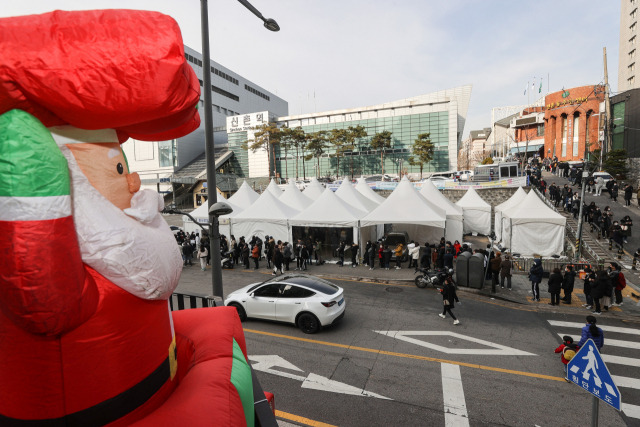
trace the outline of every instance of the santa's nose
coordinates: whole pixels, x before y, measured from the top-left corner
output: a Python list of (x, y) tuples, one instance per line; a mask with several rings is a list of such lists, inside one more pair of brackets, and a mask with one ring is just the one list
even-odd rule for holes
[(140, 190), (141, 182), (140, 178), (138, 174), (139, 173), (134, 172), (126, 175), (128, 184), (128, 188), (130, 193), (133, 194)]

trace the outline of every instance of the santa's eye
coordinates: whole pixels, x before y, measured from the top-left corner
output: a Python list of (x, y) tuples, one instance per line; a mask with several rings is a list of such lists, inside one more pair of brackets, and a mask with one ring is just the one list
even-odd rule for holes
[(118, 163), (116, 169), (117, 167), (117, 171), (119, 174), (123, 174), (124, 170), (122, 163)]

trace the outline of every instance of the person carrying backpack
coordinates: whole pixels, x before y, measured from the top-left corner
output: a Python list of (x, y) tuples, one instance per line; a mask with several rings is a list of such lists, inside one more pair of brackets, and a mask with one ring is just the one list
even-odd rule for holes
[(561, 360), (564, 365), (565, 375), (565, 381), (570, 382), (568, 378), (567, 366), (570, 360), (574, 357), (577, 352), (579, 347), (575, 344), (572, 337), (565, 335), (563, 338), (563, 343), (555, 349), (554, 353), (561, 353)]

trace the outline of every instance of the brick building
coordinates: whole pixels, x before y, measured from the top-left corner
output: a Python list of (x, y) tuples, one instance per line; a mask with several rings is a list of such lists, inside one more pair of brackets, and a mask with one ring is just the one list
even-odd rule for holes
[(544, 152), (546, 156), (551, 157), (555, 156), (560, 160), (581, 160), (585, 158), (586, 150), (591, 151), (600, 148), (599, 134), (601, 118), (605, 115), (600, 113), (601, 105), (604, 101), (604, 86), (582, 86), (552, 93), (545, 97), (544, 132)]

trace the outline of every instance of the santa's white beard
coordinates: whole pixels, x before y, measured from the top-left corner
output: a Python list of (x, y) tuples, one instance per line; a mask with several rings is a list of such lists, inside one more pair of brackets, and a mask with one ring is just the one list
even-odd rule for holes
[(60, 146), (61, 150), (67, 159), (71, 176), (71, 194), (73, 205), (73, 215), (82, 258), (85, 263), (121, 288), (141, 298), (148, 299), (167, 299), (177, 286), (182, 268), (182, 261), (179, 249), (172, 232), (158, 211), (162, 208), (159, 194), (151, 190), (142, 190), (135, 194), (132, 200), (132, 208), (125, 210), (131, 217), (115, 206), (92, 186), (77, 164), (70, 150), (65, 146)]

